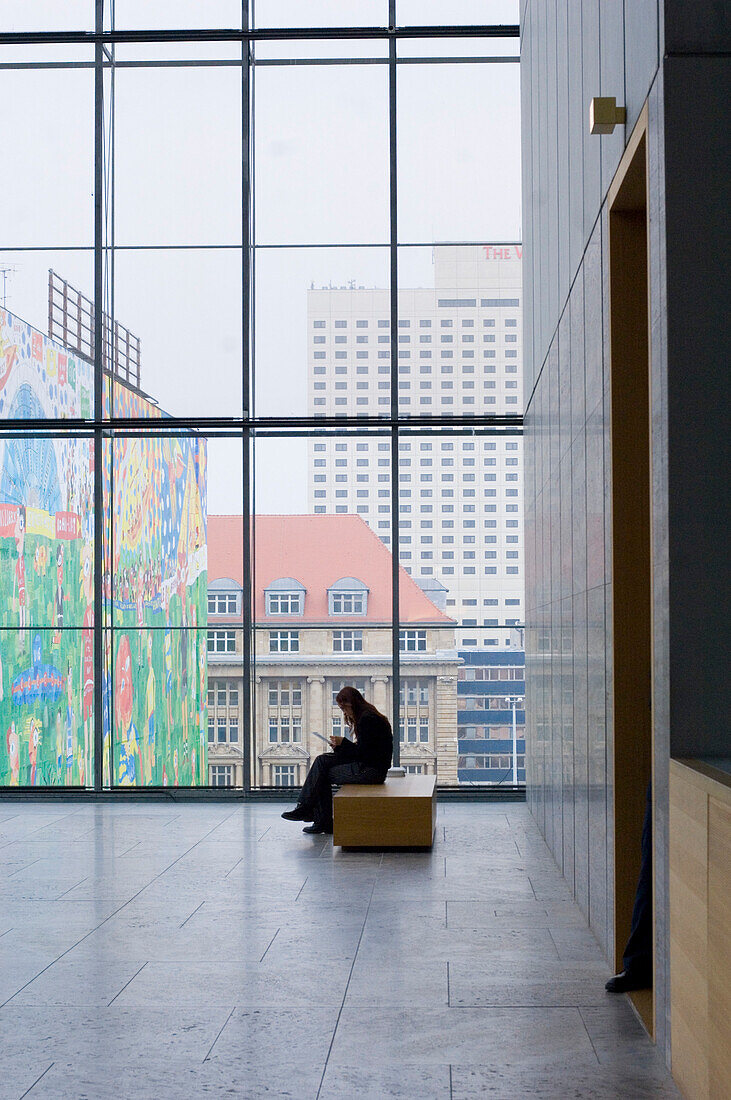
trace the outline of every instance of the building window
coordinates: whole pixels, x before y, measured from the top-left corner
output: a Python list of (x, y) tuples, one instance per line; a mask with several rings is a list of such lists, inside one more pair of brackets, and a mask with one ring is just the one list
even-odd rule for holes
[(269, 653), (292, 653), (299, 652), (299, 631), (293, 630), (280, 630), (278, 631), (270, 631), (269, 636)]
[(342, 630), (338, 631), (333, 631), (333, 652), (362, 652), (363, 647), (361, 630)]
[(331, 601), (330, 613), (334, 615), (362, 615), (366, 614), (367, 593), (361, 592), (334, 592), (330, 591), (330, 603)]
[(233, 784), (233, 765), (210, 765), (210, 782), (212, 787), (231, 787)]
[(293, 707), (297, 708), (302, 706), (302, 686), (301, 681), (270, 681), (268, 685), (268, 705), (271, 707), (279, 707), (286, 708)]
[(236, 649), (235, 640), (235, 631), (231, 630), (215, 630), (207, 632), (207, 651), (212, 654), (227, 653), (235, 653)]
[(427, 706), (429, 701), (428, 680), (406, 678), (401, 680), (400, 691), (400, 705), (413, 705)]
[(208, 609), (208, 614), (236, 614), (238, 611), (238, 593), (209, 591), (207, 599)]
[(349, 679), (348, 681), (342, 680), (336, 681), (332, 681), (330, 686), (331, 690), (331, 706), (337, 707), (336, 699), (337, 695), (342, 688), (346, 686), (352, 686), (357, 690), (365, 697), (367, 697), (367, 681), (364, 679)]
[(273, 769), (274, 786), (295, 787), (295, 765), (275, 765)]
[(425, 652), (426, 648), (427, 634), (426, 630), (401, 630), (399, 634), (400, 640), (400, 648), (401, 652)]
[(238, 682), (235, 680), (209, 680), (208, 687), (208, 706), (226, 707), (227, 706), (234, 707), (238, 706)]
[(269, 721), (269, 743), (300, 743), (302, 739), (302, 727), (300, 717), (282, 716), (270, 716)]
[(291, 578), (284, 578), (273, 583), (265, 592), (266, 615), (300, 615), (304, 613), (304, 606), (305, 590), (301, 584)]

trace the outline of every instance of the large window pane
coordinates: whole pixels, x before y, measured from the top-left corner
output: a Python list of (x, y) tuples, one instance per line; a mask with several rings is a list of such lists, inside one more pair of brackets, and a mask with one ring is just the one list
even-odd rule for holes
[[(241, 68), (234, 67), (187, 67), (117, 69), (115, 82), (114, 169), (114, 223), (116, 245), (239, 245), (241, 241), (242, 194)], [(205, 261), (199, 272), (199, 286), (206, 285)], [(188, 302), (198, 311), (198, 293), (193, 293)]]
[(6, 0), (3, 4), (3, 13), (4, 31), (88, 31), (94, 29), (95, 19), (95, 0), (66, 0), (62, 5), (53, 0), (34, 0), (33, 4), (25, 0)]
[[(520, 240), (521, 196), (519, 90), (518, 66), (510, 64), (399, 65), (398, 78), (398, 239), (405, 243), (441, 241), (511, 241)], [(425, 149), (439, 151), (429, 159), (429, 170), (425, 171), (424, 154)]]
[(441, 0), (397, 0), (396, 8), (398, 24), (402, 26), (419, 25), (451, 24), (456, 25), (515, 24), (519, 22), (519, 0), (452, 0), (447, 10)]
[[(158, 437), (129, 434), (114, 437), (111, 445), (112, 555), (113, 569), (111, 592), (113, 628), (109, 643), (113, 665), (111, 711), (113, 782), (120, 785), (200, 786), (210, 781), (208, 754), (209, 718), (218, 719), (219, 713), (208, 705), (209, 688), (220, 676), (219, 664), (241, 663), (240, 637), (242, 617), (241, 550), (242, 440), (222, 439), (181, 431)], [(237, 714), (225, 712), (231, 726), (226, 740), (240, 746), (243, 736)], [(223, 521), (227, 538), (209, 540), (209, 505), (216, 510), (217, 531)], [(209, 661), (213, 666), (209, 684)]]
[[(52, 246), (78, 247), (93, 244), (94, 138), (94, 74), (92, 69), (59, 69), (9, 68), (0, 71), (0, 99), (2, 103), (6, 147), (2, 194), (3, 247)], [(32, 52), (29, 62), (50, 60), (46, 49), (42, 53)], [(2, 55), (0, 61), (16, 60), (19, 47), (12, 47), (13, 57)]]
[(388, 187), (388, 74), (385, 66), (264, 67), (255, 72), (255, 238), (257, 244), (385, 243), (388, 239), (389, 194)]
[(277, 27), (284, 28), (307, 27), (388, 26), (388, 0), (312, 0), (304, 6), (299, 0), (255, 0), (253, 25), (257, 27)]
[(0, 718), (3, 734), (0, 744), (0, 787), (93, 786), (94, 764), (94, 696), (93, 629), (36, 628), (30, 629), (0, 629)]
[(399, 248), (398, 390), (400, 415), (413, 417), (437, 415), (454, 416), (514, 415), (523, 412), (522, 375), (522, 245), (516, 244), (435, 245), (431, 247)]
[(155, 417), (166, 414), (185, 417), (242, 415), (242, 282), (240, 249), (196, 249), (192, 250), (118, 249), (114, 255), (113, 280), (114, 296), (114, 322), (140, 342), (139, 386), (146, 398), (129, 404), (126, 392), (116, 389), (112, 410), (115, 417)]
[[(418, 705), (431, 706), (431, 695), (421, 700), (420, 680), (434, 658), (433, 650), (450, 666), (440, 672), (439, 691), (452, 693), (448, 704), (443, 698), (437, 750), (440, 782), (524, 782), (517, 755), (523, 754), (523, 547), (521, 441), (516, 435), (438, 431), (401, 433), (399, 440), (399, 549), (401, 565), (434, 606), (431, 623), (419, 622), (413, 607), (413, 595), (405, 585), (400, 591), (401, 677), (415, 686), (401, 698), (402, 741), (413, 756), (417, 726), (424, 717)], [(495, 760), (467, 760), (479, 739), (479, 753), (495, 754)], [(512, 753), (507, 768), (499, 769), (499, 754)], [(520, 736), (513, 753), (513, 709)], [(520, 479), (506, 483), (506, 471)]]
[(107, 19), (106, 26), (111, 26), (110, 18), (113, 11), (115, 29), (122, 30), (182, 28), (188, 29), (223, 28), (236, 28), (241, 26), (242, 0), (206, 0), (205, 4), (197, 0), (175, 0), (174, 4), (166, 0), (107, 0), (104, 6)]
[[(351, 683), (391, 719), (392, 669), (392, 561), (390, 550), (391, 505), (389, 435), (322, 432), (307, 440), (257, 439), (254, 452), (256, 513), (254, 521), (254, 676), (252, 773), (255, 785), (286, 785), (283, 778), (293, 774), (295, 785), (301, 785), (312, 759), (330, 747), (321, 738), (343, 733), (341, 715), (333, 699), (342, 685)], [(306, 472), (302, 481), (281, 476), (288, 470)], [(294, 768), (294, 772), (279, 772), (280, 767)]]
[[(207, 783), (207, 633), (205, 629), (136, 629), (127, 627), (110, 632), (113, 664), (112, 694), (108, 702), (111, 714), (112, 785), (124, 787), (155, 786), (201, 786)], [(105, 725), (105, 739), (110, 733)]]
[(386, 248), (341, 248), (257, 249), (255, 255), (255, 411), (257, 416), (390, 415), (389, 256)]
[[(94, 524), (94, 470), (93, 447), (89, 440), (15, 432), (0, 439), (0, 546), (3, 592), (0, 601), (0, 626), (19, 628), (19, 645), (29, 652), (31, 647), (28, 636), (34, 627), (53, 628), (59, 632), (65, 628), (88, 626), (93, 622)], [(30, 403), (36, 397), (30, 386), (22, 397)]]

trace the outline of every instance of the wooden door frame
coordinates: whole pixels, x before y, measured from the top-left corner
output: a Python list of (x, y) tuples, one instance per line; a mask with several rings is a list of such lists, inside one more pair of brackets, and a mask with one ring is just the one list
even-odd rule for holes
[[(645, 103), (608, 192), (609, 258), (609, 322), (612, 525), (613, 668), (614, 936), (616, 971), (622, 970), (622, 953), (628, 937), (640, 863), (640, 841), (645, 809), (646, 786), (653, 773), (654, 730), (652, 704), (653, 647), (652, 592), (650, 320), (648, 134), (648, 111)], [(651, 1037), (655, 1032), (654, 983), (653, 989), (630, 995), (637, 1013)]]

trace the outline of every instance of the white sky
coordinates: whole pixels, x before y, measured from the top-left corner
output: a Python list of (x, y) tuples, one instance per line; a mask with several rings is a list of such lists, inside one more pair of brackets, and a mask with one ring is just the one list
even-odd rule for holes
[[(115, 313), (142, 341), (142, 386), (173, 414), (225, 416), (241, 408), (241, 254), (237, 248), (175, 249), (175, 245), (234, 245), (241, 241), (241, 73), (235, 68), (118, 69), (116, 81), (115, 152)], [(306, 290), (312, 284), (388, 286), (388, 249), (322, 248), (317, 245), (362, 242), (386, 246), (388, 239), (388, 78), (385, 66), (261, 67), (255, 73), (255, 243), (310, 246), (256, 252), (256, 411), (261, 415), (306, 414)], [(519, 70), (517, 64), (401, 66), (398, 79), (399, 240), (406, 242), (518, 240), (520, 236)], [(0, 91), (4, 121), (4, 169), (0, 193), (0, 268), (7, 268), (7, 306), (45, 332), (47, 325), (47, 271), (50, 266), (89, 296), (93, 291), (93, 255), (77, 250), (93, 245), (93, 70), (1, 70)], [(118, 27), (234, 26), (241, 13), (238, 0), (116, 0)], [(256, 0), (258, 25), (374, 25), (387, 22), (385, 0)], [(261, 510), (306, 511), (305, 443), (260, 444), (258, 502)], [(93, 0), (0, 0), (0, 19), (5, 29), (87, 29), (93, 25)], [(398, 22), (518, 22), (517, 0), (441, 3), (436, 0), (399, 0)], [(215, 441), (210, 448), (209, 511), (241, 511), (240, 445)], [(402, 252), (401, 286), (430, 285), (431, 250)], [(479, 54), (494, 44), (425, 41), (406, 45), (400, 52)], [(231, 47), (178, 47), (173, 51), (147, 46), (144, 56), (232, 56)], [(56, 59), (60, 51), (9, 48), (1, 59)], [(297, 47), (318, 57), (344, 50), (340, 43)], [(383, 55), (383, 44), (360, 44), (352, 54)], [(518, 54), (517, 39), (494, 46), (496, 52)], [(91, 54), (72, 46), (59, 55), (91, 59)]]

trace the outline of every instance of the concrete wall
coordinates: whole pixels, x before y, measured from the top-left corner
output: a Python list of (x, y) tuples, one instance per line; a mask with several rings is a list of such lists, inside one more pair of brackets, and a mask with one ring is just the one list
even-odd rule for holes
[[(521, 56), (523, 132), (524, 262), (527, 775), (529, 805), (609, 960), (613, 958), (611, 518), (609, 409), (607, 192), (633, 127), (647, 100), (649, 169), (655, 765), (655, 872), (657, 907), (656, 1038), (669, 1056), (667, 825), (669, 755), (729, 752), (723, 585), (728, 558), (722, 513), (728, 457), (728, 296), (729, 62), (729, 8), (709, 0), (692, 5), (674, 0), (523, 0)], [(602, 138), (588, 134), (588, 107), (593, 95), (612, 95), (627, 107), (627, 125)]]

